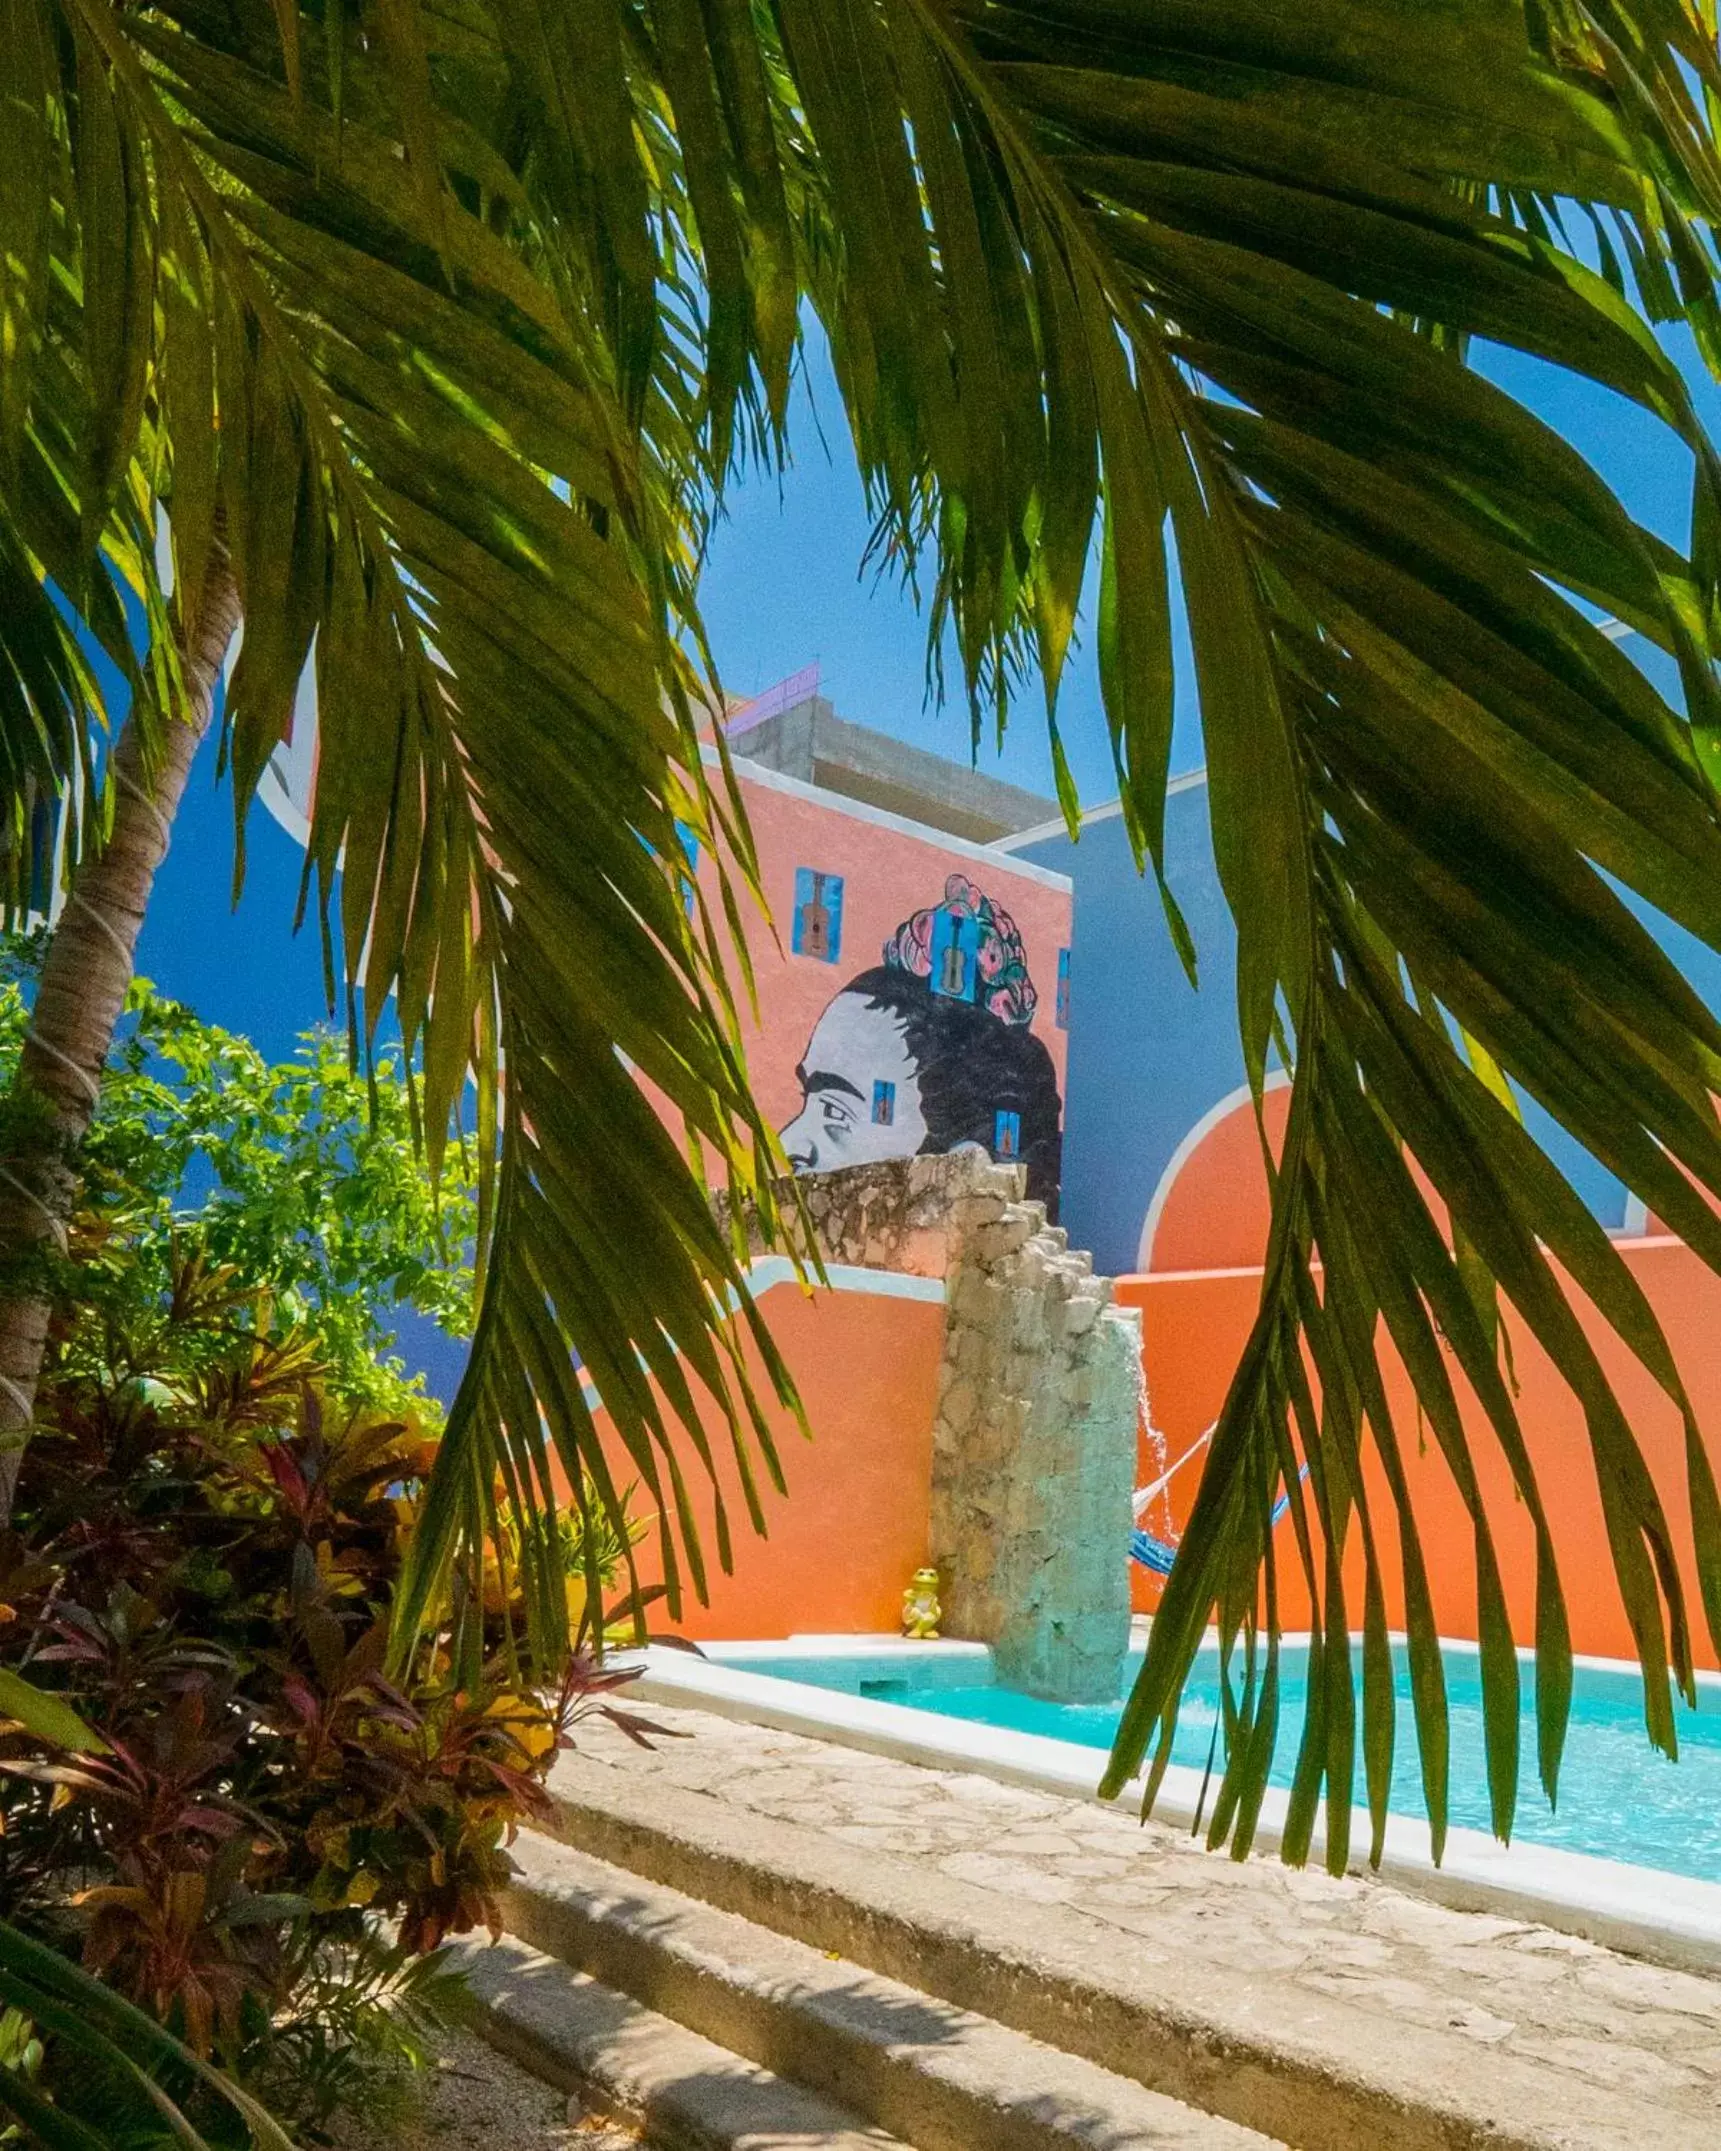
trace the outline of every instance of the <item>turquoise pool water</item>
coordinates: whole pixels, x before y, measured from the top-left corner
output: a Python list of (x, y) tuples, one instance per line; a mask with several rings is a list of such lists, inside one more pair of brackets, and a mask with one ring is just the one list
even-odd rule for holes
[[(1677, 1704), (1680, 1757), (1672, 1763), (1649, 1746), (1643, 1727), (1641, 1681), (1633, 1672), (1578, 1666), (1557, 1811), (1550, 1811), (1536, 1777), (1532, 1662), (1523, 1665), (1522, 1772), (1516, 1838), (1721, 1883), (1721, 1684), (1705, 1683), (1697, 1711)], [(928, 1659), (924, 1667), (905, 1669), (900, 1656), (756, 1657), (724, 1648), (720, 1661), (734, 1668), (901, 1704), (913, 1709), (1051, 1737), (1098, 1751), (1110, 1747), (1122, 1704), (1088, 1708), (1046, 1703), (999, 1685), (976, 1685), (974, 1661)], [(1475, 1653), (1455, 1647), (1444, 1653), (1451, 1712), (1450, 1822), (1483, 1831), (1491, 1828), (1484, 1773), (1479, 1671)], [(1217, 1654), (1199, 1660), (1180, 1715), (1174, 1759), (1200, 1769), (1208, 1760), (1217, 1704)], [(1306, 1691), (1307, 1652), (1287, 1646), (1282, 1654), (1283, 1706), (1273, 1782), (1289, 1785)], [(1423, 1809), (1405, 1663), (1398, 1664), (1400, 1708), (1391, 1806), (1399, 1814), (1420, 1818)], [(1356, 1798), (1364, 1799), (1359, 1762)]]

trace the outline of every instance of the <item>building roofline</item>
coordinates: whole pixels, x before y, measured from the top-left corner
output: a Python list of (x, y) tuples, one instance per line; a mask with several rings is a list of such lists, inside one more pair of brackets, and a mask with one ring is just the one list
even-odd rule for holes
[[(1069, 835), (1062, 815), (1035, 826), (999, 839), (993, 849), (1012, 853), (1036, 843)], [(1168, 798), (1205, 785), (1209, 776), (1205, 764), (1171, 777), (1166, 788)], [(1115, 797), (1097, 807), (1083, 810), (1080, 819), (1082, 827), (1121, 816), (1121, 801)]]
[[(757, 785), (822, 806), (868, 824), (904, 834), (949, 853), (1068, 894), (1074, 889), (1070, 876), (1011, 855), (1019, 837), (984, 845), (829, 789), (803, 781), (737, 756), (733, 765), (740, 782)], [(702, 749), (703, 758), (714, 765), (718, 759), (714, 746)]]

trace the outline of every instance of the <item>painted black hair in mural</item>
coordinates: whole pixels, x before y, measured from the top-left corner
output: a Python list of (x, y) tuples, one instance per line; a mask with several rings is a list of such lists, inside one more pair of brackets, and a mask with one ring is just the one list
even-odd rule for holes
[(945, 880), (942, 900), (911, 914), (884, 943), (881, 963), (849, 980), (824, 1007), (799, 1064), (800, 1110), (781, 1131), (786, 1154), (796, 1172), (820, 1172), (919, 1153), (944, 1153), (968, 1147), (1025, 1167), (1028, 1192), (1055, 1215), (1061, 1159), (1061, 1105), (1054, 1059), (1031, 1028), (1038, 1000), (1021, 935), (1012, 916), (960, 872)]
[[(1026, 1166), (1029, 1197), (1045, 1202), (1055, 1217), (1061, 1161), (1061, 1104), (1052, 1056), (1030, 1028), (1038, 997), (1027, 966), (1024, 942), (1013, 918), (963, 874), (948, 877), (942, 903), (913, 913), (883, 947), (884, 964), (859, 975), (845, 988), (901, 1020), (906, 1047), (917, 1063), (921, 1110), (928, 1128), (923, 1150), (944, 1153), (969, 1143), (998, 1156), (1001, 1116), (1011, 1116), (1014, 1159)], [(959, 991), (935, 991), (935, 980), (948, 970)]]
[(993, 1154), (999, 1113), (1015, 1113), (1021, 1126), (1017, 1161), (1026, 1167), (1028, 1197), (1044, 1202), (1055, 1220), (1061, 1157), (1061, 1105), (1054, 1064), (1046, 1047), (1027, 1027), (1010, 1025), (981, 1005), (933, 994), (926, 979), (894, 967), (880, 966), (859, 975), (844, 988), (900, 1020), (907, 1048), (917, 1062), (921, 1108), (928, 1130), (923, 1152), (946, 1153), (968, 1143)]

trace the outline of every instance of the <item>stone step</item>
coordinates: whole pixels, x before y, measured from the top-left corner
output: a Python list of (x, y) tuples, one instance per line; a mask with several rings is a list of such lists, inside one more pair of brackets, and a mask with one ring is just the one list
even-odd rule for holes
[(864, 2124), (842, 2108), (520, 1941), (506, 1936), (492, 1947), (466, 1940), (450, 1947), (449, 1965), (465, 1974), (482, 2036), (534, 2074), (570, 2095), (570, 2106), (632, 2119), (662, 2151), (805, 2151), (814, 2143), (830, 2151), (907, 2151), (896, 2138)]
[[(1037, 1899), (1030, 1875), (1016, 1896), (829, 1832), (820, 1817), (801, 1823), (677, 1783), (621, 1742), (594, 1732), (559, 1760), (550, 1783), (558, 1835), (627, 1873), (627, 1889), (659, 1883), (915, 1990), (925, 1999), (975, 2013), (1108, 2071), (1304, 2151), (1638, 2151), (1715, 2151), (1714, 2113), (1696, 2116), (1620, 2076), (1607, 2076), (1554, 2050), (1534, 2056), (1476, 2044), (1453, 2013), (1449, 2029), (1392, 2006), (1358, 2009), (1340, 1971), (1332, 1993), (1276, 1982), (1270, 1936), (1261, 1972), (1185, 1947), (1190, 1923), (1174, 1915), (1134, 1940), (1065, 1902)], [(936, 1804), (960, 1780), (948, 1771), (926, 1771), (927, 1798)], [(672, 1710), (671, 1729), (699, 1736), (703, 1713)], [(1216, 1858), (1214, 1884), (1242, 1884), (1239, 1870)], [(758, 1736), (775, 1763), (782, 1736)], [(880, 1762), (893, 1785), (909, 1766)], [(1480, 1920), (1476, 1947), (1502, 1922)], [(1457, 1916), (1417, 1906), (1424, 1918), (1443, 1922)], [(1588, 1947), (1553, 1935), (1552, 1951)], [(802, 1797), (819, 1807), (815, 1784)]]
[[(1272, 2139), (1173, 2100), (1132, 2080), (756, 1922), (531, 1832), (522, 1833), (513, 1851), (519, 1873), (504, 1898), (503, 1918), (512, 1937), (614, 1992), (632, 1996), (702, 2038), (840, 2106), (846, 2115), (926, 2151), (1269, 2151)], [(512, 1990), (531, 1992), (533, 1981), (516, 1979)]]

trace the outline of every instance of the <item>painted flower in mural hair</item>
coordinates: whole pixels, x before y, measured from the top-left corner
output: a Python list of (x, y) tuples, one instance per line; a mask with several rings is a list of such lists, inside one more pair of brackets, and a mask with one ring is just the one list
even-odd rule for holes
[(930, 976), (932, 924), (935, 914), (931, 907), (915, 913), (901, 924), (885, 943), (882, 951), (885, 963), (892, 968), (923, 978)]
[(946, 881), (943, 904), (914, 912), (884, 944), (883, 954), (886, 965), (922, 978), (930, 977), (935, 926), (940, 911), (957, 920), (973, 918), (980, 929), (976, 957), (981, 985), (977, 1000), (993, 1015), (1012, 1026), (1029, 1024), (1037, 1004), (1037, 993), (1029, 974), (1023, 938), (1012, 916), (961, 873), (952, 873)]

